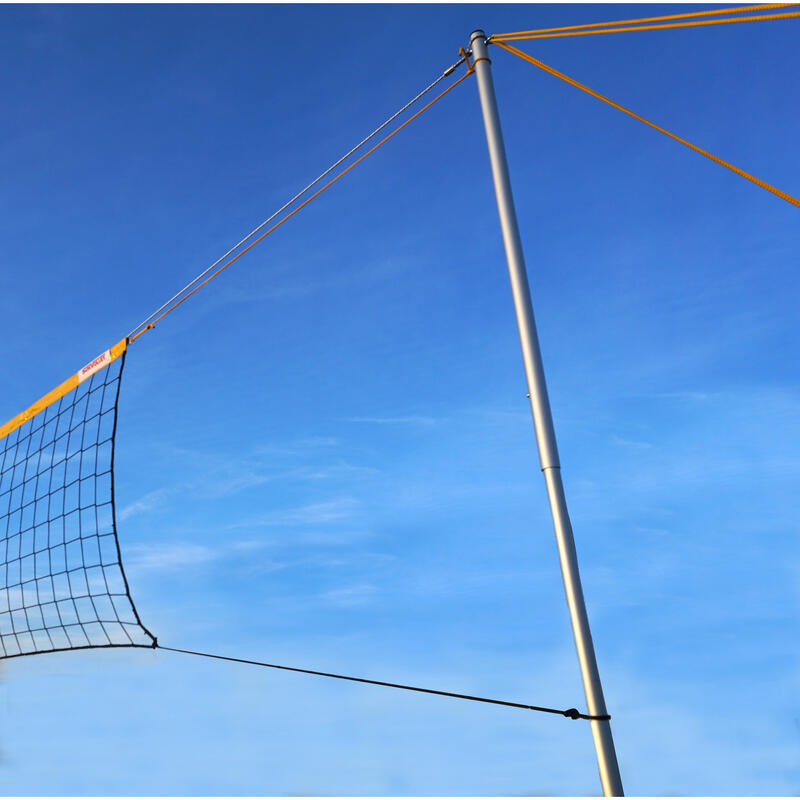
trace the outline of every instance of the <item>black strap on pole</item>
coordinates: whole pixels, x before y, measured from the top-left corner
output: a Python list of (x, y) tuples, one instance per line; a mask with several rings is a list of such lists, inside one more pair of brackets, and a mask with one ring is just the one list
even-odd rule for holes
[(610, 715), (592, 715), (584, 714), (573, 708), (564, 710), (468, 695), (459, 693), (424, 688), (331, 673), (307, 669), (272, 664), (253, 660), (237, 658), (189, 650), (168, 647), (158, 644), (154, 644), (158, 649), (226, 661), (246, 664), (355, 682), (460, 699), (560, 715), (571, 719), (596, 720), (610, 720)]

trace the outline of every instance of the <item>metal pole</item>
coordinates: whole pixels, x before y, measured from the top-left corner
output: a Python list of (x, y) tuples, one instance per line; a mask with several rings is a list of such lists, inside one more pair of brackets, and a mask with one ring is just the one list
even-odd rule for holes
[[(557, 540), (561, 570), (589, 714), (601, 716), (607, 713), (582, 590), (572, 529), (567, 509), (553, 424), (514, 204), (487, 49), (486, 35), (478, 29), (470, 37), (471, 46), (490, 158), (494, 185), (522, 350), (524, 364), (541, 466), (544, 476)], [(623, 796), (623, 791), (610, 724), (608, 720), (591, 720), (591, 726), (604, 796)]]

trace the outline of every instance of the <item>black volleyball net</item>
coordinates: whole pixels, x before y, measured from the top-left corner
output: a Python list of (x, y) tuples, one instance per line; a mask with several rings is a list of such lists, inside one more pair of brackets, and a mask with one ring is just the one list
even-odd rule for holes
[(102, 647), (136, 646), (153, 647), (156, 640), (139, 619), (122, 566), (114, 513), (114, 449), (118, 399), (127, 343), (124, 339), (0, 428), (0, 658), (54, 651)]

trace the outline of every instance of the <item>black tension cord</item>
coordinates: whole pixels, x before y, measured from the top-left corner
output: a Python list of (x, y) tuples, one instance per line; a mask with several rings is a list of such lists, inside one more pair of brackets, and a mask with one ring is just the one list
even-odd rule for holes
[(336, 674), (306, 669), (278, 665), (252, 660), (224, 656), (182, 649), (168, 647), (155, 643), (153, 647), (163, 650), (215, 659), (319, 676), (399, 689), (454, 698), (541, 712), (561, 715), (570, 719), (597, 720), (610, 720), (610, 715), (592, 715), (584, 714), (573, 708), (564, 710), (480, 697), (445, 691), (430, 689)]

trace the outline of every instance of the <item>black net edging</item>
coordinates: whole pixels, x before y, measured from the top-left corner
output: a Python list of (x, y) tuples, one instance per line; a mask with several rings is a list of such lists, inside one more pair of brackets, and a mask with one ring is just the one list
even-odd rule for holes
[(102, 647), (155, 647), (155, 637), (144, 627), (134, 605), (122, 565), (114, 511), (114, 449), (119, 391), (125, 354), (97, 372), (0, 441), (0, 659), (43, 652)]

